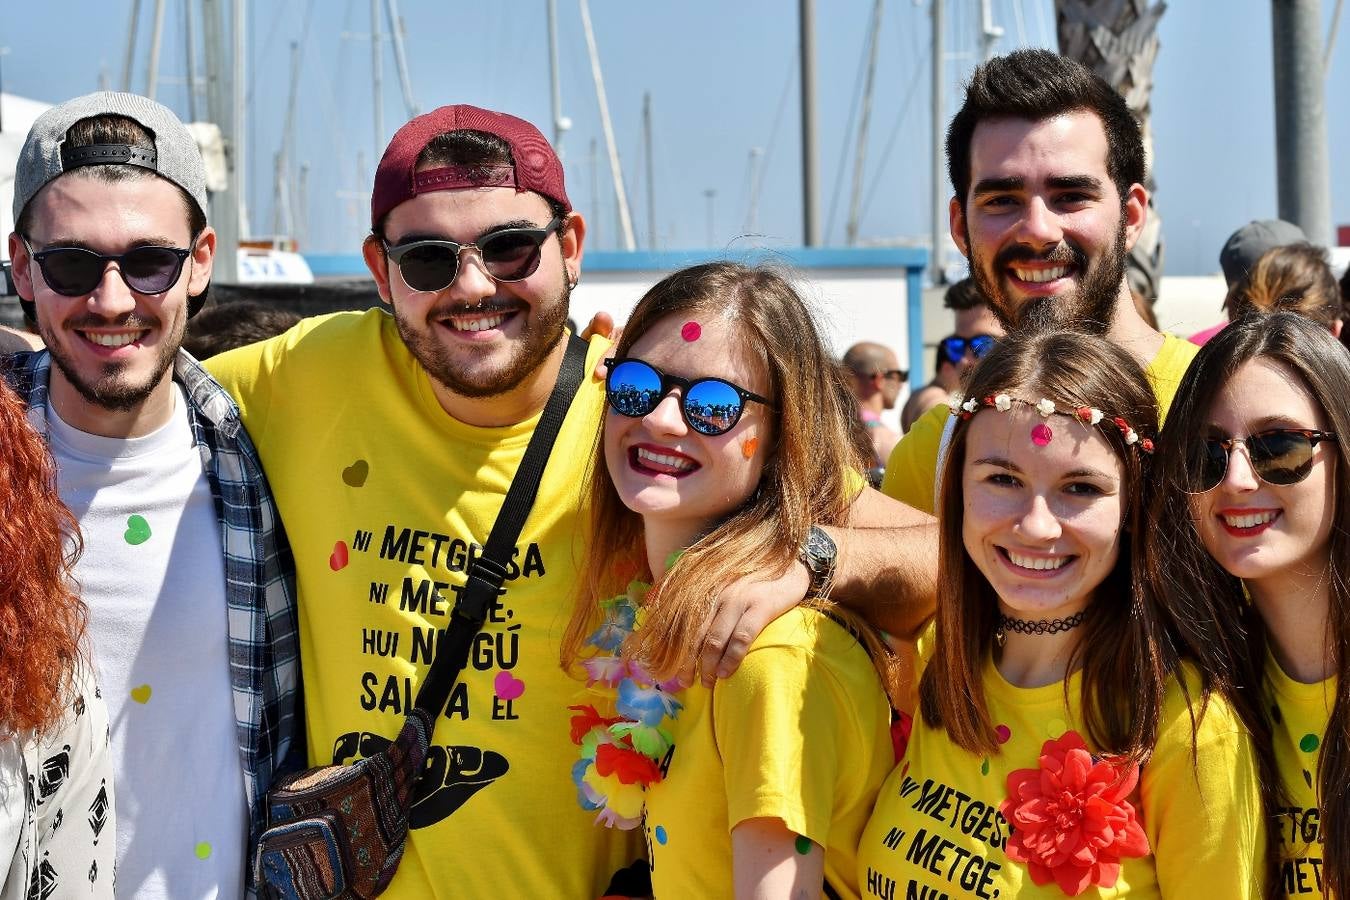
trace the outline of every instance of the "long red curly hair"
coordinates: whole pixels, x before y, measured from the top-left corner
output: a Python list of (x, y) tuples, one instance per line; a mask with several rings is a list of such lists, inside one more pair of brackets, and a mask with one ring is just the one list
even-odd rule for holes
[(0, 381), (0, 731), (45, 731), (57, 722), (66, 706), (74, 668), (80, 661), (82, 640), (87, 620), (87, 611), (77, 595), (71, 569), (80, 550), (78, 525), (57, 494), (54, 464), (44, 442), (26, 420), (24, 403)]

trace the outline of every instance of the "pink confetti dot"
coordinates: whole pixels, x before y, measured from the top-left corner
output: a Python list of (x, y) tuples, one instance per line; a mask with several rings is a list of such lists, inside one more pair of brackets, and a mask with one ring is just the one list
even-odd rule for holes
[(687, 342), (693, 342), (698, 340), (701, 335), (701, 327), (698, 322), (691, 321), (685, 323), (681, 330), (681, 336)]
[(1002, 744), (1008, 742), (1011, 737), (1011, 730), (1006, 724), (1000, 724), (995, 728), (997, 740)]
[(1042, 422), (1033, 427), (1031, 431), (1031, 441), (1038, 446), (1043, 447), (1049, 444), (1053, 437), (1053, 432), (1051, 428)]

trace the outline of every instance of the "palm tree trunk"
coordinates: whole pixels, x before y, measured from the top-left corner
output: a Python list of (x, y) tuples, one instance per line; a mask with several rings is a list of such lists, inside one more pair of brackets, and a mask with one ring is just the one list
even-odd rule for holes
[(1127, 274), (1131, 287), (1151, 302), (1156, 301), (1163, 265), (1163, 244), (1160, 219), (1156, 206), (1156, 187), (1152, 171), (1153, 148), (1151, 129), (1151, 92), (1153, 84), (1152, 70), (1159, 48), (1157, 25), (1166, 8), (1165, 2), (1148, 0), (1055, 0), (1058, 44), (1060, 53), (1083, 63), (1119, 91), (1141, 123), (1146, 157), (1146, 187), (1149, 193), (1149, 215), (1143, 232), (1129, 255)]

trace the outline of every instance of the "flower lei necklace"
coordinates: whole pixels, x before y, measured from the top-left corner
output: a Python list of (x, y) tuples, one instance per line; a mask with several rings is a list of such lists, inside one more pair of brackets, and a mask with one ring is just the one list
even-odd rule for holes
[(617, 655), (623, 643), (642, 624), (642, 602), (651, 586), (636, 580), (630, 581), (626, 593), (601, 602), (602, 623), (584, 642), (597, 651), (583, 661), (589, 692), (597, 696), (596, 702), (568, 707), (577, 713), (570, 720), (572, 742), (580, 748), (580, 757), (571, 770), (580, 805), (587, 811), (598, 811), (596, 823), (629, 831), (640, 824), (646, 788), (663, 780), (661, 762), (674, 743), (667, 725), (675, 720), (683, 706), (674, 696), (676, 681), (656, 683), (641, 665)]

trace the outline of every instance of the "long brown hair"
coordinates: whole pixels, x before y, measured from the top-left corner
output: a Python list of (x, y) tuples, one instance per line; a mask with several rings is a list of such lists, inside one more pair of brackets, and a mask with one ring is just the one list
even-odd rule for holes
[(43, 441), (26, 420), (24, 404), (13, 391), (0, 382), (0, 492), (0, 730), (41, 732), (53, 726), (63, 713), (86, 622), (86, 610), (74, 592), (71, 570), (78, 547), (77, 526), (56, 492), (54, 464)]
[[(645, 623), (624, 648), (625, 655), (641, 660), (657, 674), (674, 672), (700, 651), (699, 637), (720, 591), (749, 572), (779, 575), (791, 564), (811, 525), (843, 525), (862, 476), (851, 482), (847, 473), (860, 473), (865, 465), (849, 437), (847, 418), (854, 414), (848, 391), (822, 341), (809, 309), (784, 276), (767, 267), (715, 262), (680, 270), (654, 285), (636, 305), (614, 350), (620, 358), (659, 321), (674, 314), (716, 314), (735, 324), (749, 350), (768, 372), (774, 436), (758, 487), (746, 501), (680, 556), (645, 598)], [(602, 445), (598, 440), (590, 474), (590, 526), (573, 611), (562, 641), (561, 656), (564, 667), (572, 671), (586, 637), (599, 621), (598, 599), (621, 593), (634, 566), (645, 571), (642, 518), (622, 504), (605, 465)], [(883, 670), (885, 654), (873, 631), (843, 608), (816, 597), (811, 602), (843, 620), (864, 641)]]
[[(1082, 666), (1081, 699), (1085, 725), (1092, 742), (1103, 752), (1141, 760), (1155, 744), (1166, 679), (1178, 662), (1154, 610), (1142, 602), (1130, 573), (1137, 559), (1143, 505), (1140, 496), (1146, 475), (1146, 453), (1126, 442), (1118, 427), (1098, 427), (1124, 469), (1122, 492), (1125, 499), (1117, 564), (1096, 590), (1091, 613), (1084, 621), (1082, 638), (1070, 656), (1069, 673)], [(952, 741), (969, 752), (997, 754), (999, 745), (983, 687), (983, 666), (993, 651), (998, 609), (995, 591), (966, 552), (963, 541), (963, 474), (969, 422), (957, 421), (941, 480), (939, 570), (935, 652), (920, 681), (920, 710), (928, 725), (944, 727)], [(1108, 417), (1121, 417), (1144, 438), (1157, 431), (1157, 405), (1152, 391), (1137, 363), (1126, 351), (1100, 337), (1065, 331), (1020, 333), (1002, 340), (974, 369), (964, 390), (966, 397), (982, 398), (1004, 392), (1024, 398), (1052, 400), (1058, 409), (1098, 408)]]
[[(1350, 357), (1327, 329), (1296, 313), (1249, 316), (1229, 325), (1202, 348), (1185, 375), (1174, 398), (1157, 463), (1156, 488), (1151, 501), (1147, 532), (1145, 579), (1150, 593), (1176, 608), (1176, 627), (1188, 655), (1196, 659), (1211, 683), (1227, 698), (1253, 736), (1266, 814), (1270, 868), (1267, 896), (1278, 896), (1278, 828), (1274, 827), (1282, 802), (1264, 688), (1267, 632), (1255, 604), (1248, 602), (1241, 580), (1224, 570), (1203, 547), (1191, 510), (1190, 497), (1198, 491), (1196, 459), (1203, 453), (1206, 427), (1219, 394), (1242, 366), (1258, 357), (1278, 361), (1296, 372), (1324, 410), (1333, 432), (1350, 437)], [(1323, 883), (1328, 897), (1350, 898), (1350, 502), (1350, 439), (1328, 444), (1337, 461), (1336, 506), (1330, 544), (1329, 644), (1338, 681), (1333, 709), (1321, 747), (1318, 781), (1323, 839)]]

